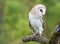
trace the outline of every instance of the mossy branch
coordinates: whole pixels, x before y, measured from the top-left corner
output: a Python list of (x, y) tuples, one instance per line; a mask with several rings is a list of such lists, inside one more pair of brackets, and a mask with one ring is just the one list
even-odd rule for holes
[(38, 42), (42, 44), (60, 44), (60, 25), (57, 29), (59, 28), (59, 30), (57, 32), (53, 33), (53, 35), (49, 41), (47, 38), (46, 38), (42, 36), (38, 37), (39, 36), (27, 36), (23, 38), (24, 43), (25, 42), (28, 42), (33, 41)]

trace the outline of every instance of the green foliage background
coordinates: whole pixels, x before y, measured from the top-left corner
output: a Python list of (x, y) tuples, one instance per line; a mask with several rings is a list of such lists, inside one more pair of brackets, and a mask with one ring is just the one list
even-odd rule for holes
[(3, 21), (4, 21), (2, 29), (0, 29), (0, 44), (40, 44), (36, 42), (30, 42), (26, 43), (22, 42), (22, 38), (25, 36), (32, 35), (32, 31), (31, 33), (28, 23), (28, 16), (29, 12), (34, 5), (42, 3), (42, 4), (46, 5), (47, 9), (47, 12), (44, 18), (45, 18), (45, 29), (43, 33), (45, 36), (46, 37), (50, 39), (50, 38), (55, 30), (54, 31), (55, 27), (59, 21), (60, 19), (60, 0), (6, 0), (5, 3), (4, 12)]

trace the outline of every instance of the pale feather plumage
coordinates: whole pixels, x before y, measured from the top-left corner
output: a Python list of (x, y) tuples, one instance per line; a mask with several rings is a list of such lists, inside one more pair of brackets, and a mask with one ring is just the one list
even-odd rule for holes
[[(35, 5), (29, 13), (29, 19), (30, 25), (34, 28), (32, 30), (35, 34), (39, 33), (41, 35), (43, 30), (43, 26), (42, 28), (43, 23), (43, 19), (42, 18), (44, 14), (45, 16), (46, 9), (45, 5), (41, 4), (36, 4), (38, 5)], [(36, 32), (33, 31), (34, 29), (35, 31)]]

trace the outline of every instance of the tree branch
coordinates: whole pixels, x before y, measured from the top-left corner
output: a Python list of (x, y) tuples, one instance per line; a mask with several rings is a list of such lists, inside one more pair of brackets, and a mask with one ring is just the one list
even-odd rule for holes
[(53, 36), (52, 36), (50, 41), (48, 42), (51, 44), (60, 44), (60, 29), (58, 32), (53, 34)]
[(39, 37), (35, 36), (27, 36), (23, 38), (23, 41), (26, 42), (33, 41), (38, 42), (42, 44), (47, 44), (48, 43), (48, 39), (47, 39), (42, 36)]
[[(53, 33), (53, 35), (50, 40), (49, 40), (43, 36), (27, 36), (23, 38), (23, 42), (28, 42), (33, 41), (38, 42), (42, 44), (60, 44), (60, 23), (59, 22), (57, 29), (58, 31), (57, 32)], [(59, 29), (59, 30), (58, 30), (58, 29)]]

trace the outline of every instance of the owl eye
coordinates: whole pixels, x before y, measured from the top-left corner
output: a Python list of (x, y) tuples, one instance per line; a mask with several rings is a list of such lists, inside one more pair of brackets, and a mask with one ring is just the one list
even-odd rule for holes
[(44, 12), (42, 11), (44, 10), (40, 9), (41, 12)]

